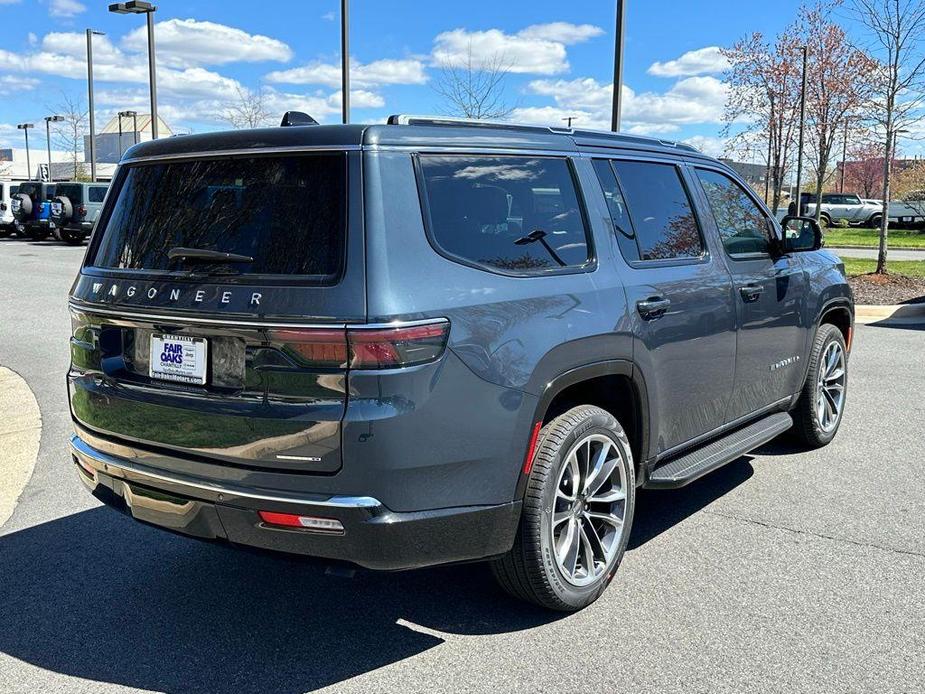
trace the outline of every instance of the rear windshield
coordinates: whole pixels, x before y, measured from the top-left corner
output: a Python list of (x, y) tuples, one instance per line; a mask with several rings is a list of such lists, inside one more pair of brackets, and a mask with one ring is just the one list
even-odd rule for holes
[(80, 203), (84, 202), (83, 198), (83, 187), (78, 184), (57, 184), (56, 195), (66, 197), (73, 203)]
[[(346, 231), (346, 154), (345, 153), (228, 158), (131, 165), (126, 168), (92, 265), (99, 268), (158, 272), (219, 271), (252, 275), (294, 275), (323, 284), (333, 284), (342, 273)], [(253, 260), (233, 263), (185, 257), (168, 258), (169, 252), (176, 247), (236, 254)]]

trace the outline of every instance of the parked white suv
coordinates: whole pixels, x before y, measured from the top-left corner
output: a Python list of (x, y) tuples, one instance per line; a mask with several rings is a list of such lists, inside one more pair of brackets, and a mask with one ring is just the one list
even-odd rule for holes
[[(845, 219), (851, 224), (857, 225), (861, 224), (873, 227), (879, 226), (882, 218), (882, 205), (874, 202), (865, 200), (855, 194), (843, 193), (824, 193), (821, 197), (821, 209), (820, 220), (826, 226), (831, 226), (834, 221)], [(800, 196), (805, 215), (816, 216), (816, 195), (804, 193)]]
[(14, 230), (14, 224), (15, 220), (12, 211), (12, 196), (18, 192), (18, 184), (13, 183), (6, 181), (0, 181), (0, 237), (5, 237), (10, 235)]

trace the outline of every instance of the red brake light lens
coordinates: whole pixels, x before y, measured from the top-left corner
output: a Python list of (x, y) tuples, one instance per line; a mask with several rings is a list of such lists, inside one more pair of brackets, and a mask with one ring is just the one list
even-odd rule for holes
[(433, 361), (442, 355), (446, 346), (449, 330), (449, 322), (438, 322), (413, 326), (366, 330), (362, 329), (348, 329), (348, 338), (351, 350), (351, 368), (360, 369), (375, 369), (401, 367)]
[(449, 322), (443, 320), (438, 322), (390, 328), (304, 329), (278, 329), (269, 331), (269, 338), (272, 342), (279, 343), (284, 350), (308, 366), (323, 368), (380, 369), (402, 367), (431, 362), (439, 358), (445, 350), (449, 332)]

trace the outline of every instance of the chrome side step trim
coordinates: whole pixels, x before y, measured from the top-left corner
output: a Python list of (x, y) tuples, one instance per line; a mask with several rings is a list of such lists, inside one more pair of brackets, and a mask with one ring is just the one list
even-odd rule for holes
[[(182, 492), (185, 488), (192, 497), (201, 496), (204, 491), (208, 498), (230, 501), (236, 498), (243, 498), (260, 501), (344, 509), (353, 509), (386, 510), (381, 502), (374, 498), (363, 496), (334, 496), (323, 499), (315, 499), (283, 494), (260, 494), (237, 486), (217, 484), (181, 475), (164, 473), (97, 450), (85, 442), (76, 434), (72, 434), (69, 441), (71, 452), (80, 462), (79, 468), (89, 467), (98, 472), (131, 482), (156, 486), (165, 483), (177, 488)], [(80, 472), (86, 477), (86, 469)]]

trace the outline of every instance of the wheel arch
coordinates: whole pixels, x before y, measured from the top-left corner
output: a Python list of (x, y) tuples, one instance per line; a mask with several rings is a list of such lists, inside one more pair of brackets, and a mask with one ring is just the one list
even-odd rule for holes
[[(562, 373), (547, 384), (536, 406), (533, 422), (544, 424), (575, 406), (583, 404), (595, 405), (610, 412), (624, 426), (631, 445), (637, 481), (641, 479), (642, 464), (647, 460), (651, 429), (648, 391), (640, 370), (631, 362), (626, 360), (608, 360), (578, 367)], [(522, 473), (518, 484), (516, 497), (521, 499), (526, 487), (527, 475)]]

